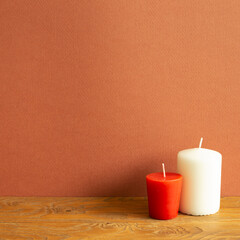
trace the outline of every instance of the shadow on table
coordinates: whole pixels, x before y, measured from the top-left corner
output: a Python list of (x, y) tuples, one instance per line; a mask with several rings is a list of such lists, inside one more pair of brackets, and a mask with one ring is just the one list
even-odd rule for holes
[[(131, 165), (127, 168), (128, 170), (123, 172), (121, 171), (117, 174), (115, 180), (110, 182), (105, 182), (105, 184), (99, 184), (99, 189), (92, 189), (93, 193), (92, 196), (105, 196), (101, 205), (93, 207), (92, 211), (94, 210), (95, 214), (101, 214), (115, 216), (118, 218), (124, 218), (128, 217), (135, 218), (149, 218), (148, 209), (146, 185), (146, 175), (159, 169), (160, 172), (161, 160), (158, 158), (154, 158), (135, 161), (133, 162), (136, 163)], [(144, 196), (146, 197), (139, 197)]]

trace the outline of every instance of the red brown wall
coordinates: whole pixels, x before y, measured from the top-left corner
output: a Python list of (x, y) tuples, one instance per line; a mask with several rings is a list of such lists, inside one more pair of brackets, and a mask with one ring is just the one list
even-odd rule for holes
[(11, 0), (1, 0), (0, 7), (0, 195), (83, 196), (138, 196), (145, 195), (145, 174), (161, 170), (161, 163), (165, 162), (167, 171), (176, 171), (176, 156), (179, 150), (198, 146), (200, 137), (204, 137), (203, 147), (220, 151), (223, 156), (222, 187), (222, 196), (240, 195), (240, 146), (239, 142), (240, 122), (240, 0), (191, 1), (143, 0), (138, 1), (118, 0), (91, 1), (67, 0)]

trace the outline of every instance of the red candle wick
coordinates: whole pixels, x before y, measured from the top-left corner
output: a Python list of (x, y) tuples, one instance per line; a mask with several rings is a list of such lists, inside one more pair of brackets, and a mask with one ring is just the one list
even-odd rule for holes
[(163, 177), (166, 178), (165, 167), (164, 163), (162, 163), (163, 173)]

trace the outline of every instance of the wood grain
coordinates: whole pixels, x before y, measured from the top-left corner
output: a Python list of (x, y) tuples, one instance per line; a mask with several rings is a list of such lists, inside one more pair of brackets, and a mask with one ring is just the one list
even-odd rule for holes
[(142, 197), (110, 197), (88, 198), (79, 197), (68, 198), (20, 197), (0, 197), (0, 239), (16, 239), (20, 240), (25, 239), (71, 240), (82, 239), (98, 239), (102, 240), (115, 239), (215, 239), (240, 239), (240, 197), (227, 197), (221, 199), (221, 208), (219, 212), (213, 215), (207, 216), (190, 216), (179, 213), (178, 217), (174, 219), (165, 221), (151, 219), (148, 215), (147, 199)]

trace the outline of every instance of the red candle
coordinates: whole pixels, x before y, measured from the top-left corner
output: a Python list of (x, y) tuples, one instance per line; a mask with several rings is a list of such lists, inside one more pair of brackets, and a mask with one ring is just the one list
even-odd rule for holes
[(149, 214), (152, 218), (165, 220), (170, 219), (177, 217), (179, 208), (180, 197), (182, 184), (182, 175), (175, 173), (165, 173), (165, 169), (163, 173), (153, 173), (146, 176), (148, 198)]

